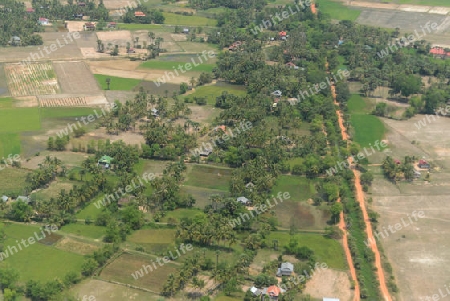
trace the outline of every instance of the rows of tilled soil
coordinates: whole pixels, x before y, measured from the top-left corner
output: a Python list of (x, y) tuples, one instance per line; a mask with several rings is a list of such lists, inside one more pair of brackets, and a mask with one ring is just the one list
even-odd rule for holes
[(88, 104), (85, 97), (69, 97), (65, 98), (50, 98), (40, 99), (40, 106), (43, 107), (60, 107), (81, 106), (87, 106)]
[(51, 63), (34, 63), (32, 64), (6, 64), (5, 69), (6, 77), (9, 89), (12, 96), (42, 95), (57, 94), (59, 90), (59, 86)]

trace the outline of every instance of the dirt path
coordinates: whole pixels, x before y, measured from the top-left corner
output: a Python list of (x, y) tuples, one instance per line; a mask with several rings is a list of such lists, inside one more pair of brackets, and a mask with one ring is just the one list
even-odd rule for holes
[[(380, 285), (380, 289), (385, 301), (393, 301), (390, 295), (387, 287), (381, 262), (381, 257), (379, 252), (377, 246), (373, 233), (372, 228), (365, 204), (364, 195), (360, 181), (360, 175), (359, 171), (352, 169), (355, 176), (356, 199), (360, 205), (363, 215), (364, 221), (366, 226), (366, 230), (369, 242), (371, 242), (371, 248), (375, 255), (375, 265), (377, 269), (377, 274), (379, 279)], [(350, 156), (349, 160), (349, 164), (353, 163)]]
[[(340, 220), (338, 226), (343, 232), (343, 242), (344, 250), (349, 267), (351, 275), (351, 277), (354, 283), (354, 296), (353, 301), (359, 301), (360, 299), (360, 291), (359, 284), (357, 280), (356, 271), (353, 264), (352, 258), (349, 247), (348, 246), (348, 234), (347, 234), (343, 211), (341, 211), (340, 216)], [(341, 201), (340, 198), (336, 201), (339, 202)]]
[[(372, 227), (370, 222), (365, 204), (364, 195), (360, 181), (360, 172), (352, 168), (355, 178), (356, 199), (359, 204), (362, 211), (364, 220), (366, 227), (366, 231), (368, 239), (371, 243), (371, 248), (375, 255), (375, 265), (377, 269), (377, 273), (380, 284), (380, 289), (385, 301), (392, 301), (392, 299), (387, 288), (387, 287), (381, 262), (381, 257), (376, 244), (375, 239), (373, 235)], [(348, 135), (345, 128), (343, 119), (342, 114), (339, 109), (337, 110), (339, 126), (344, 140), (348, 140)], [(332, 85), (331, 90), (334, 102), (337, 106), (335, 87), (336, 86)], [(352, 157), (348, 157), (348, 162), (351, 167), (353, 161)], [(343, 214), (341, 211), (341, 222), (343, 221)], [(339, 227), (342, 227), (340, 222)], [(327, 69), (328, 69), (328, 64), (326, 65)], [(347, 244), (344, 245), (348, 248)], [(356, 290), (356, 284), (355, 286), (355, 292)]]

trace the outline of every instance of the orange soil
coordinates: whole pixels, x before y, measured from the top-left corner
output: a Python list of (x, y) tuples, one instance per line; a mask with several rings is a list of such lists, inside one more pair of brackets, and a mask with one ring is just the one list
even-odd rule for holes
[[(384, 297), (385, 301), (392, 301), (392, 299), (387, 288), (384, 275), (383, 269), (381, 263), (381, 257), (376, 244), (375, 239), (373, 235), (372, 227), (370, 222), (365, 204), (364, 195), (360, 181), (360, 175), (358, 170), (352, 169), (355, 179), (356, 199), (360, 206), (363, 213), (363, 216), (366, 227), (366, 231), (368, 239), (371, 243), (371, 248), (375, 255), (375, 265), (377, 269), (377, 273), (380, 284), (380, 288), (381, 292)], [(348, 135), (345, 129), (343, 122), (342, 113), (337, 109), (338, 121), (339, 125), (344, 140), (348, 140)], [(335, 105), (339, 105), (336, 100), (335, 86), (331, 85), (331, 90)], [(353, 162), (352, 157), (348, 157), (348, 162), (350, 166)], [(341, 221), (339, 225), (340, 229), (343, 221), (343, 214), (341, 211)], [(346, 250), (348, 247), (346, 243), (345, 243)], [(355, 286), (355, 293), (356, 291), (356, 284)], [(358, 301), (359, 299), (359, 293), (358, 295)]]
[[(356, 271), (354, 267), (351, 254), (348, 245), (348, 236), (347, 234), (343, 211), (341, 211), (340, 216), (340, 220), (338, 226), (343, 232), (343, 240), (344, 250), (349, 267), (351, 275), (351, 277), (354, 282), (354, 296), (353, 301), (359, 301), (360, 299), (360, 291), (359, 284), (357, 280)], [(340, 198), (336, 201), (340, 203)]]

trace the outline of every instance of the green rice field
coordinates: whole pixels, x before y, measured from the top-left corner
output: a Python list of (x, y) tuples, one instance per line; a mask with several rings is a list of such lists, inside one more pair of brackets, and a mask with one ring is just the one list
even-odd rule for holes
[[(10, 246), (13, 251), (7, 258), (0, 262), (0, 267), (7, 265), (17, 270), (20, 276), (20, 282), (24, 283), (29, 280), (34, 280), (47, 281), (52, 280), (56, 277), (61, 279), (70, 271), (80, 272), (84, 257), (79, 255), (57, 249), (51, 245), (43, 244), (44, 240), (38, 241), (21, 250), (17, 246), (16, 240), (28, 239), (30, 237), (35, 237), (35, 232), (42, 238), (41, 230), (36, 226), (13, 224), (0, 224), (0, 228), (3, 227), (7, 237), (4, 246), (7, 250)], [(13, 246), (16, 246), (17, 252), (12, 249)]]
[(132, 90), (142, 82), (142, 80), (137, 79), (123, 78), (117, 77), (98, 74), (94, 74), (94, 76), (103, 90), (107, 90), (107, 86), (106, 81), (107, 78), (110, 78), (110, 90), (132, 91), (130, 90)]

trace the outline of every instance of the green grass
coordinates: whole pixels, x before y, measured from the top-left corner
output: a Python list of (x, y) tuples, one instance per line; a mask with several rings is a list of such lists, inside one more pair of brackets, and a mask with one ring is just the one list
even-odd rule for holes
[(192, 209), (181, 208), (172, 211), (168, 211), (164, 218), (160, 221), (165, 222), (167, 222), (169, 218), (174, 218), (178, 220), (179, 221), (183, 218), (192, 218), (197, 215), (202, 216), (206, 215), (200, 209), (196, 208)]
[[(179, 65), (183, 66), (183, 70), (187, 69), (186, 68), (186, 62), (168, 61), (152, 60), (142, 63), (141, 66), (142, 68), (162, 70), (169, 70), (173, 71), (174, 68), (178, 68)], [(212, 72), (212, 71), (215, 66), (214, 64), (199, 64), (200, 61), (194, 57), (194, 62), (198, 65), (196, 66), (192, 63), (190, 63), (192, 67), (192, 69), (188, 71), (193, 72), (191, 71), (198, 72)]]
[(18, 133), (0, 133), (0, 158), (3, 157), (7, 158), (6, 157), (10, 154), (14, 154), (13, 155), (22, 153), (21, 152), (21, 145), (20, 138)]
[[(339, 242), (335, 240), (327, 238), (321, 235), (315, 234), (309, 234), (299, 233), (294, 236), (298, 241), (300, 247), (305, 246), (313, 250), (316, 258), (314, 259), (318, 262), (325, 262), (330, 268), (339, 269), (345, 269), (347, 268), (343, 250)], [(266, 241), (270, 243), (277, 238), (280, 249), (289, 243), (291, 236), (288, 232), (281, 232), (271, 232)]]
[(79, 211), (76, 215), (77, 219), (86, 219), (88, 218), (92, 220), (95, 220), (97, 217), (102, 211), (102, 210), (95, 207), (94, 203), (95, 203), (102, 198), (103, 198), (103, 195), (98, 196), (100, 197), (94, 199), (94, 201), (93, 201), (83, 209)]
[(377, 140), (381, 140), (383, 138), (385, 130), (383, 123), (375, 116), (371, 115), (353, 114), (351, 117), (351, 123), (355, 131), (354, 141), (360, 144), (361, 147), (365, 147), (369, 146), (369, 144), (373, 143)]
[(161, 29), (162, 27), (161, 25), (155, 24), (130, 24), (120, 23), (122, 24), (118, 24), (119, 29), (122, 30), (146, 30)]
[(0, 98), (0, 108), (12, 108), (13, 106), (13, 100), (15, 99), (7, 97), (5, 98)]
[(41, 128), (40, 119), (39, 108), (12, 108), (10, 109), (4, 109), (0, 110), (0, 133), (8, 132), (9, 133), (16, 133), (24, 131), (29, 131), (38, 130)]
[(384, 139), (383, 138), (385, 131), (384, 125), (379, 118), (373, 115), (369, 115), (365, 101), (358, 95), (352, 95), (348, 102), (348, 106), (349, 112), (351, 116), (350, 120), (355, 133), (354, 134), (354, 141), (358, 143), (362, 147), (366, 147), (378, 140)]
[(185, 183), (185, 185), (200, 187), (204, 188), (221, 190), (225, 191), (229, 191), (229, 182), (231, 178), (231, 174), (232, 170), (230, 169), (213, 167), (211, 166), (197, 165), (193, 165), (192, 169), (187, 175), (187, 180)]
[(347, 104), (348, 109), (350, 113), (355, 114), (365, 113), (369, 113), (369, 111), (367, 109), (367, 105), (363, 98), (361, 96), (354, 94), (353, 94), (348, 101)]
[[(0, 263), (0, 267), (7, 265), (17, 270), (20, 276), (20, 282), (24, 283), (29, 280), (36, 280), (44, 282), (52, 280), (56, 277), (63, 278), (68, 272), (73, 271), (80, 272), (82, 264), (84, 260), (83, 256), (59, 250), (53, 247), (36, 242), (11, 255)], [(34, 237), (36, 232), (41, 236), (39, 227), (19, 224), (10, 224), (4, 226), (7, 238), (4, 244), (5, 249), (9, 246), (17, 246), (16, 240), (28, 239), (30, 237)]]
[(106, 230), (106, 228), (104, 227), (92, 225), (76, 224), (69, 224), (62, 227), (61, 231), (68, 233), (91, 238), (95, 239), (99, 239), (105, 234)]
[(0, 196), (4, 194), (5, 195), (9, 196), (12, 194), (19, 195), (23, 194), (23, 189), (26, 184), (26, 177), (28, 173), (25, 169), (10, 168), (6, 168), (0, 171), (0, 179), (2, 179), (0, 182)]
[(281, 175), (277, 180), (276, 184), (272, 190), (272, 194), (275, 195), (279, 192), (289, 192), (291, 201), (305, 201), (312, 197), (316, 193), (315, 186), (318, 180), (311, 180), (304, 177), (297, 176)]
[(143, 247), (146, 251), (153, 254), (163, 252), (168, 249), (174, 246), (176, 229), (142, 229), (137, 231), (136, 231), (128, 237), (127, 241)]
[(217, 85), (202, 86), (195, 88), (195, 92), (185, 97), (188, 98), (199, 97), (207, 97), (207, 103), (211, 105), (215, 105), (216, 101), (216, 97), (220, 96), (224, 90), (231, 94), (238, 96), (246, 96), (246, 91), (244, 86), (224, 84)]
[[(44, 119), (63, 118), (68, 117), (87, 116), (91, 114), (94, 114), (94, 110), (91, 108), (84, 108), (75, 107), (71, 108), (41, 108), (41, 117)], [(100, 114), (100, 110), (97, 110), (99, 114)]]
[(204, 17), (196, 16), (185, 16), (173, 13), (162, 12), (165, 19), (164, 24), (176, 25), (197, 26), (214, 26), (218, 25), (216, 20)]
[(111, 82), (110, 83), (110, 90), (132, 91), (130, 90), (132, 90), (142, 82), (142, 80), (137, 79), (123, 78), (117, 77), (98, 74), (94, 74), (94, 76), (103, 90), (107, 90), (106, 78), (110, 78)]
[(319, 5), (318, 10), (322, 12), (322, 13), (329, 14), (332, 19), (341, 20), (348, 20), (355, 21), (359, 16), (361, 12), (360, 10), (352, 9), (340, 3), (333, 0), (316, 0)]

